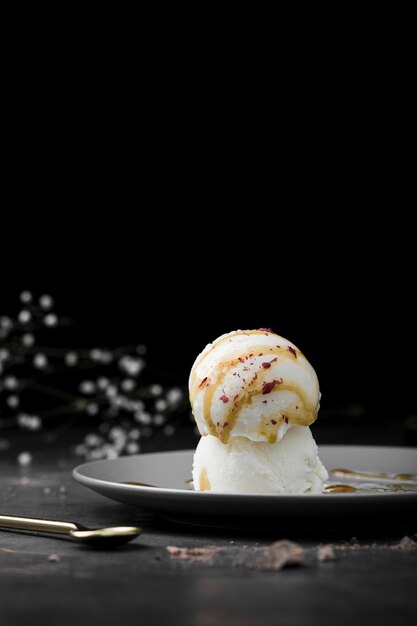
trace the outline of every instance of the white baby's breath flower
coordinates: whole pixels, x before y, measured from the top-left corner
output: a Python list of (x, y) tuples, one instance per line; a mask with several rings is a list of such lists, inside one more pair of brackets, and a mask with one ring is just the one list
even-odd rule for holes
[(108, 364), (112, 362), (113, 360), (113, 356), (111, 352), (107, 350), (103, 350), (101, 351), (100, 362), (104, 364)]
[(28, 429), (34, 431), (40, 430), (42, 426), (42, 421), (40, 417), (35, 415), (31, 415), (29, 416), (28, 425)]
[(125, 355), (119, 359), (119, 366), (120, 370), (124, 372), (129, 376), (134, 377), (138, 376), (143, 369), (144, 365), (144, 361), (139, 357), (134, 357), (129, 355)]
[(75, 448), (75, 454), (78, 456), (83, 456), (85, 455), (87, 451), (87, 447), (83, 444), (78, 444)]
[(66, 365), (71, 367), (76, 365), (78, 361), (78, 357), (77, 353), (71, 351), (66, 354), (64, 359), (66, 364)]
[(85, 380), (80, 383), (79, 388), (80, 392), (85, 395), (90, 395), (95, 393), (96, 389), (96, 387), (93, 381), (89, 380)]
[(21, 292), (19, 298), (22, 303), (27, 304), (31, 302), (32, 300), (32, 296), (31, 292), (26, 290), (26, 291)]
[(109, 433), (109, 438), (114, 441), (126, 438), (126, 434), (124, 430), (120, 427), (119, 426), (116, 426), (112, 427)]
[(119, 452), (123, 449), (126, 443), (127, 439), (127, 435), (125, 431), (120, 427), (114, 426), (109, 432), (109, 438), (113, 443), (114, 448)]
[(127, 443), (126, 448), (126, 452), (129, 454), (136, 454), (139, 452), (140, 448), (139, 444), (134, 441), (130, 441), (132, 442)]
[(175, 432), (175, 428), (172, 424), (168, 424), (164, 427), (163, 431), (166, 436), (172, 436)]
[(0, 348), (0, 363), (9, 359), (10, 355), (10, 353), (8, 349), (6, 348)]
[(123, 391), (128, 392), (132, 391), (135, 387), (137, 382), (132, 379), (128, 378), (125, 379), (123, 379), (121, 383), (121, 387)]
[(13, 326), (13, 322), (11, 318), (7, 316), (1, 316), (0, 319), (0, 328), (7, 330), (10, 330)]
[(117, 387), (114, 385), (108, 385), (106, 389), (105, 390), (105, 394), (109, 399), (114, 398), (117, 396)]
[(11, 375), (5, 377), (3, 382), (4, 388), (10, 391), (12, 391), (18, 388), (18, 381), (16, 377)]
[(24, 324), (26, 324), (30, 322), (32, 318), (31, 312), (28, 310), (26, 309), (24, 309), (20, 311), (18, 315), (18, 319), (19, 323)]
[(155, 401), (155, 409), (158, 411), (164, 411), (166, 410), (168, 405), (166, 400), (162, 398), (161, 398)]
[(20, 402), (19, 398), (15, 395), (11, 395), (7, 398), (6, 403), (9, 407), (13, 409), (18, 407), (20, 403)]
[(17, 417), (17, 422), (20, 427), (32, 431), (36, 431), (40, 429), (42, 425), (42, 422), (39, 416), (26, 414), (27, 413), (20, 413)]
[(143, 411), (140, 413), (135, 413), (134, 417), (136, 421), (142, 424), (146, 425), (151, 424), (152, 420), (151, 415), (147, 412)]
[(108, 459), (114, 459), (118, 457), (119, 455), (118, 450), (114, 446), (107, 444), (103, 447), (104, 457)]
[(111, 352), (107, 350), (103, 350), (99, 348), (93, 348), (89, 353), (90, 358), (94, 361), (101, 363), (106, 364), (110, 363), (112, 361), (113, 357)]
[(105, 377), (101, 377), (97, 379), (97, 388), (102, 391), (104, 391), (107, 387), (109, 384), (109, 379)]
[(53, 299), (50, 295), (46, 294), (45, 294), (40, 297), (39, 302), (40, 307), (44, 310), (48, 310), (52, 308), (54, 303)]
[(53, 313), (50, 313), (45, 316), (43, 321), (44, 321), (45, 326), (52, 327), (56, 326), (58, 322), (58, 320), (57, 315)]
[(132, 406), (134, 411), (138, 413), (142, 412), (144, 410), (145, 406), (143, 401), (141, 400), (132, 400)]
[(36, 369), (41, 369), (39, 370), (45, 369), (48, 365), (48, 360), (45, 354), (41, 353), (37, 353), (34, 357), (33, 360), (33, 364)]
[(84, 444), (89, 447), (95, 447), (101, 444), (102, 442), (102, 438), (98, 435), (95, 433), (90, 433), (85, 436), (84, 440)]
[(100, 448), (95, 448), (90, 450), (89, 450), (86, 455), (87, 460), (98, 460), (102, 458), (104, 454), (102, 449)]
[(17, 422), (20, 427), (25, 428), (26, 426), (27, 420), (29, 416), (29, 415), (24, 413), (20, 413), (17, 417)]
[(23, 346), (27, 347), (31, 347), (34, 345), (35, 339), (34, 335), (30, 333), (26, 333), (22, 335), (21, 340)]
[(89, 403), (86, 407), (86, 413), (91, 416), (97, 415), (99, 408), (97, 404), (95, 403)]
[(170, 406), (174, 406), (182, 399), (183, 395), (181, 389), (177, 388), (172, 388), (167, 392), (166, 397), (167, 401)]

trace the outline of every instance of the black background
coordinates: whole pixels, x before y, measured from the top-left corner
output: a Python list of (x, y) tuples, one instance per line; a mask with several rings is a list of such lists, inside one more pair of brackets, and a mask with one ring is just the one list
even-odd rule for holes
[[(237, 328), (268, 326), (297, 343), (317, 370), (323, 394), (322, 409), (313, 430), (317, 443), (417, 444), (415, 361), (415, 177), (414, 20), (393, 6), (337, 10), (315, 6), (273, 12), (242, 6), (219, 10), (155, 7), (155, 15), (104, 8), (64, 8), (65, 14), (18, 5), (16, 20), (4, 16), (0, 81), (2, 96), (2, 156), (0, 228), (0, 315), (17, 313), (19, 293), (24, 289), (54, 295), (57, 314), (72, 316), (84, 331), (83, 340), (92, 346), (145, 342), (149, 348), (147, 360), (173, 383), (185, 385), (195, 355), (219, 334)], [(167, 528), (148, 529), (130, 551), (107, 552), (105, 569), (100, 552), (76, 552), (37, 536), (25, 548), (23, 535), (4, 554), (7, 583), (0, 586), (0, 597), (15, 598), (18, 580), (20, 603), (2, 602), (2, 611), (14, 623), (28, 610), (41, 618), (59, 610), (64, 624), (88, 611), (109, 624), (115, 614), (129, 623), (142, 612), (162, 624), (175, 614), (182, 623), (229, 620), (244, 613), (241, 623), (276, 623), (277, 609), (289, 622), (352, 623), (352, 619), (410, 624), (412, 552), (397, 549), (397, 525), (378, 540), (377, 523), (360, 545), (354, 537), (336, 548), (338, 563), (311, 563), (318, 539), (308, 524), (300, 537), (308, 555), (306, 566), (274, 575), (216, 567), (211, 578), (208, 569), (171, 562), (165, 554), (165, 545), (206, 546), (230, 541), (249, 550), (254, 540), (270, 541), (258, 528), (250, 538), (236, 532), (181, 529), (170, 520)], [(82, 441), (82, 433), (63, 429), (53, 445), (37, 445), (7, 430), (11, 457), (32, 448), (35, 460), (17, 476), (15, 462), (3, 466), (5, 513), (81, 521), (88, 526), (136, 523), (132, 513), (79, 491), (63, 461), (68, 457), (70, 441)], [(189, 421), (173, 438), (157, 437), (143, 451), (195, 446)], [(341, 536), (339, 520), (334, 533), (324, 530), (323, 541)], [(167, 602), (156, 606), (153, 597), (165, 590)], [(344, 519), (349, 537), (360, 529)], [(271, 540), (282, 537), (279, 519)], [(225, 586), (217, 575), (225, 571), (229, 584)], [(72, 602), (80, 583), (80, 602)], [(37, 579), (27, 579), (36, 568)]]
[(231, 329), (269, 326), (298, 345), (317, 369), (323, 393), (323, 408), (329, 410), (355, 403), (361, 404), (372, 421), (382, 413), (394, 416), (415, 413), (414, 318), (415, 265), (414, 236), (409, 217), (412, 187), (407, 120), (410, 104), (408, 70), (406, 62), (406, 41), (393, 57), (390, 46), (337, 40), (302, 50), (267, 38), (262, 45), (243, 37), (231, 45), (194, 37), (192, 42), (154, 40), (150, 48), (141, 39), (126, 41), (96, 27), (71, 42), (19, 46), (8, 57), (5, 77), (7, 114), (4, 123), (7, 141), (4, 192), (9, 201), (2, 217), (2, 313), (12, 312), (22, 288), (54, 295), (58, 312), (72, 316), (85, 330), (92, 344), (147, 343), (149, 361), (158, 364), (174, 382), (185, 385), (194, 357), (210, 341)]

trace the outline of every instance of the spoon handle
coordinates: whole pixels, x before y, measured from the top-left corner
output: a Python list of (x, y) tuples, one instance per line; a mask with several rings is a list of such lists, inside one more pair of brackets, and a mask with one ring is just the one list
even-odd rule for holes
[(69, 535), (72, 531), (81, 529), (74, 523), (49, 520), (12, 516), (0, 515), (0, 528), (11, 529), (36, 531), (50, 533)]

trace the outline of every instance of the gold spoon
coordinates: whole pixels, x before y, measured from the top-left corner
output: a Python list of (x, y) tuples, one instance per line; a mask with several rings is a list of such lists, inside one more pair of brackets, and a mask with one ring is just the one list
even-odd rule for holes
[(80, 525), (69, 522), (65, 522), (13, 516), (0, 515), (0, 528), (11, 530), (22, 530), (35, 531), (46, 533), (59, 534), (68, 536), (92, 547), (101, 548), (111, 548), (123, 545), (136, 537), (142, 532), (142, 528), (131, 526), (123, 526), (94, 529), (88, 529)]

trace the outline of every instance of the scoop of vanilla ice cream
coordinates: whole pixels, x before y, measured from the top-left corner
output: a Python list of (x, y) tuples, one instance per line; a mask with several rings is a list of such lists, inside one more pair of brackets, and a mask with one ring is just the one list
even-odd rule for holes
[(230, 493), (261, 493), (292, 494), (315, 493), (321, 492), (323, 482), (327, 480), (328, 474), (318, 456), (318, 448), (308, 427), (293, 426), (280, 441), (272, 444), (265, 442), (253, 442), (244, 437), (233, 438), (230, 443), (224, 444), (216, 437), (209, 435), (201, 438), (194, 455), (193, 472), (194, 489), (202, 491), (212, 491)]
[[(308, 426), (316, 420), (320, 396), (318, 379), (313, 368), (297, 347), (289, 341), (267, 329), (245, 331), (239, 330), (223, 335), (207, 346), (197, 358), (192, 368), (189, 381), (190, 400), (200, 435), (212, 435), (224, 444), (235, 438), (244, 437), (254, 442), (279, 442), (292, 425)], [(202, 442), (203, 446), (210, 444)]]

